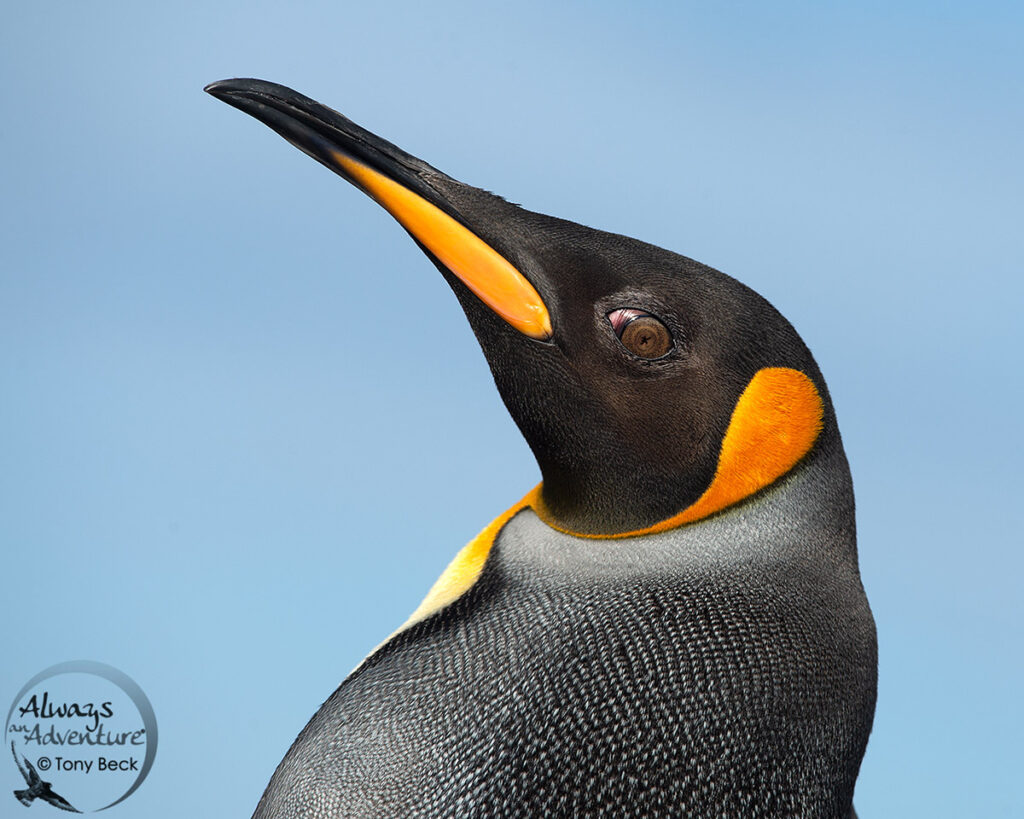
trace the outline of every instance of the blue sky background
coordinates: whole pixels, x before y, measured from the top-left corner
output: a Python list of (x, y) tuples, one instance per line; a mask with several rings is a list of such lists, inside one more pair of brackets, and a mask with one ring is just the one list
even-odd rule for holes
[[(1019, 533), (1024, 82), (1021, 3), (563, 3), (308, 3), (246, 3), (23, 3), (9, 8), (0, 32), (0, 532), (4, 571), (0, 698), (11, 698), (39, 670), (66, 659), (98, 659), (128, 672), (150, 696), (160, 725), (160, 746), (150, 780), (113, 812), (125, 817), (248, 816), (294, 735), (347, 672), (409, 613), (458, 547), (538, 480), (536, 465), (501, 404), (468, 326), (439, 275), (385, 212), (255, 121), (202, 93), (204, 83), (231, 76), (263, 76), (319, 99), (453, 175), (537, 210), (654, 242), (725, 270), (763, 293), (795, 324), (816, 355), (832, 390), (857, 488), (862, 573), (879, 626), (881, 661), (878, 713), (855, 799), (862, 816), (1021, 816), (1022, 545)], [(19, 786), (15, 766), (0, 766), (3, 787)]]

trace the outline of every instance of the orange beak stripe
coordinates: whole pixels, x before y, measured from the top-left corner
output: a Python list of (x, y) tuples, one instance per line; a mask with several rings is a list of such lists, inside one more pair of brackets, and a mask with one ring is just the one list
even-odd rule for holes
[(333, 158), (349, 177), (383, 207), (477, 296), (481, 301), (518, 331), (534, 339), (547, 340), (552, 334), (550, 315), (536, 289), (513, 265), (472, 232), (440, 209), (402, 185), (362, 163), (340, 152), (333, 152)]

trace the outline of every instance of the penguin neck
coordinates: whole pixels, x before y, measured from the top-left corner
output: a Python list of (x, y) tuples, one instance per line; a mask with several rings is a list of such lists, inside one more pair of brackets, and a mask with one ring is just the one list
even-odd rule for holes
[[(838, 439), (833, 416), (812, 378), (800, 370), (783, 367), (768, 367), (757, 370), (735, 403), (727, 428), (719, 435), (698, 437), (696, 446), (666, 451), (651, 443), (657, 441), (688, 441), (694, 436), (670, 434), (652, 437), (642, 449), (633, 441), (624, 446), (596, 446), (586, 451), (608, 454), (601, 464), (578, 469), (575, 482), (567, 482), (578, 491), (566, 491), (564, 469), (554, 472), (559, 483), (545, 485), (539, 496), (538, 513), (563, 530), (589, 535), (650, 534), (701, 520), (735, 505), (773, 485), (810, 456), (827, 428)], [(714, 452), (709, 451), (708, 440), (721, 441)], [(646, 453), (641, 457), (628, 462), (631, 453)], [(552, 470), (542, 467), (546, 481)]]
[(831, 423), (829, 431), (822, 435), (812, 450), (793, 469), (762, 489), (734, 503), (707, 513), (700, 502), (689, 505), (681, 512), (645, 527), (609, 533), (576, 530), (567, 525), (548, 505), (544, 483), (540, 484), (521, 502), (520, 507), (529, 506), (544, 523), (563, 534), (594, 540), (614, 540), (658, 534), (680, 529), (694, 529), (714, 522), (715, 528), (737, 522), (743, 527), (754, 525), (763, 531), (805, 530), (809, 528), (831, 531), (833, 542), (847, 544), (852, 558), (856, 561), (853, 487), (848, 464), (838, 432)]
[(645, 531), (669, 519), (694, 503), (712, 480), (714, 468), (709, 465), (696, 474), (694, 469), (680, 470), (681, 477), (656, 473), (646, 464), (618, 465), (612, 470), (608, 464), (595, 464), (594, 468), (569, 472), (549, 465), (542, 470), (543, 480), (535, 494), (534, 509), (543, 520), (561, 531), (587, 537), (625, 536), (629, 533)]

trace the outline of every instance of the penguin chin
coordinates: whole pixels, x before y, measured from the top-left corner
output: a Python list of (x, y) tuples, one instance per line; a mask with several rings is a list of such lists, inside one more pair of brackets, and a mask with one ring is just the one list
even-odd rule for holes
[(652, 438), (650, 426), (629, 426), (628, 410), (609, 406), (609, 402), (594, 396), (557, 344), (543, 344), (516, 337), (488, 316), (481, 316), (477, 305), (463, 303), (490, 367), (499, 394), (537, 461), (542, 478), (543, 519), (561, 531), (592, 535), (612, 535), (652, 526), (680, 511), (701, 496), (714, 474), (716, 448), (710, 443), (721, 438), (723, 430), (698, 431), (682, 421), (663, 420), (661, 436)]

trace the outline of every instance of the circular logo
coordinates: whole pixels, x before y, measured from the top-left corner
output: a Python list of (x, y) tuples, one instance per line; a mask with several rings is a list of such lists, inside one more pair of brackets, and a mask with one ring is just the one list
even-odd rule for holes
[(55, 665), (34, 676), (18, 693), (8, 712), (4, 738), (24, 781), (24, 787), (14, 791), (14, 798), (27, 807), (40, 800), (68, 812), (96, 812), (110, 808), (126, 799), (143, 783), (154, 761), (157, 745), (157, 726), (152, 706), (141, 688), (123, 672), (111, 666), (94, 661), (72, 661)]

